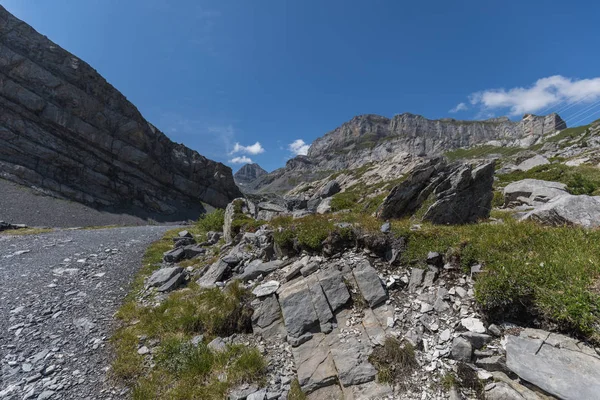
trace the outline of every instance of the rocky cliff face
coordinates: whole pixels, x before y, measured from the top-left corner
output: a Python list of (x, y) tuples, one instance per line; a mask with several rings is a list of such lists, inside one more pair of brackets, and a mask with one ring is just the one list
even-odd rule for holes
[(267, 171), (255, 163), (251, 164), (246, 164), (236, 172), (233, 176), (236, 183), (242, 185), (253, 182), (254, 181), (262, 176), (267, 174)]
[(439, 154), (449, 150), (485, 144), (504, 146), (526, 147), (536, 143), (545, 136), (567, 127), (565, 123), (556, 113), (541, 117), (528, 114), (520, 121), (514, 122), (506, 118), (496, 118), (483, 121), (459, 121), (452, 119), (430, 120), (418, 115), (408, 114), (401, 114), (390, 119), (375, 115), (362, 115), (355, 118), (314, 141), (308, 152), (308, 157), (329, 169), (345, 168), (387, 158), (391, 153), (406, 152), (413, 154), (432, 155)]
[(225, 207), (230, 200), (240, 195), (229, 167), (207, 159), (191, 149), (173, 142), (144, 119), (136, 107), (86, 63), (58, 46), (12, 15), (0, 6), (0, 176), (19, 183), (38, 187), (58, 196), (100, 207), (134, 207), (169, 214), (191, 207), (199, 207), (201, 201), (217, 207)]
[[(401, 153), (424, 156), (438, 155), (450, 150), (486, 144), (496, 146), (529, 147), (542, 141), (545, 137), (566, 128), (565, 122), (556, 113), (545, 116), (525, 115), (521, 121), (515, 122), (505, 117), (479, 121), (460, 121), (452, 119), (430, 120), (418, 115), (405, 113), (391, 118), (375, 115), (366, 115), (358, 116), (314, 141), (311, 146), (307, 156), (300, 156), (288, 161), (285, 168), (279, 169), (254, 182), (252, 187), (256, 191), (279, 191), (293, 187), (296, 183), (313, 179), (321, 172), (334, 171), (357, 168), (367, 163), (386, 160)], [(306, 176), (308, 170), (311, 174), (310, 178)]]

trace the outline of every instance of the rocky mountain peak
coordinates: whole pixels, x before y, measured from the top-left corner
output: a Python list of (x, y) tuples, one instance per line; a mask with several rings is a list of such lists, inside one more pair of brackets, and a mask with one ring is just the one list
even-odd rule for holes
[(233, 175), (234, 179), (236, 183), (241, 184), (249, 183), (254, 181), (262, 176), (267, 174), (268, 172), (259, 165), (255, 163), (251, 163), (243, 166)]

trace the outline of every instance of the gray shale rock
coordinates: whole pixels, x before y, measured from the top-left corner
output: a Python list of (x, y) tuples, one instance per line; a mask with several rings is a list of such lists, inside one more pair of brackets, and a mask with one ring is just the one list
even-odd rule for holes
[(373, 268), (368, 260), (362, 260), (353, 270), (353, 274), (362, 295), (369, 305), (372, 308), (385, 301), (388, 297), (385, 289), (375, 269)]
[(183, 268), (179, 267), (171, 267), (167, 268), (163, 268), (156, 271), (149, 277), (146, 283), (147, 287), (154, 287), (161, 286), (168, 282), (174, 277), (175, 277), (183, 272)]
[(476, 167), (466, 163), (458, 163), (449, 165), (441, 158), (432, 158), (424, 160), (412, 170), (408, 177), (391, 191), (377, 211), (377, 216), (384, 219), (404, 217), (412, 214), (432, 201), (433, 202), (424, 213), (423, 220), (429, 221), (435, 224), (459, 224), (472, 223), (489, 217), (493, 195), (494, 162), (487, 162)]
[(183, 145), (175, 143), (142, 117), (137, 108), (84, 61), (69, 53), (12, 15), (0, 6), (0, 72), (3, 78), (0, 88), (0, 124), (3, 128), (0, 144), (0, 167), (4, 178), (23, 185), (40, 187), (52, 195), (99, 207), (139, 208), (165, 214), (192, 212), (197, 217), (203, 211), (200, 200), (215, 207), (225, 207), (232, 199), (242, 195), (233, 180), (231, 169), (223, 164), (211, 161)]
[(600, 391), (600, 359), (594, 350), (578, 343), (574, 340), (565, 336), (538, 330), (526, 329), (517, 336), (508, 335), (506, 347), (507, 367), (523, 379), (537, 386), (547, 392), (561, 399), (568, 400), (595, 399)]
[(600, 227), (600, 196), (574, 195), (562, 195), (538, 207), (524, 215), (521, 219), (530, 219), (545, 225), (556, 226), (568, 225), (571, 226), (578, 226), (586, 228), (595, 228)]

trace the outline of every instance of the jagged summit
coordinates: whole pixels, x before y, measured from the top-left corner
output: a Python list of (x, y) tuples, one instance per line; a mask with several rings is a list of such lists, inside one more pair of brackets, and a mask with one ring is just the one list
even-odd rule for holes
[(268, 172), (261, 167), (256, 163), (251, 163), (243, 166), (233, 175), (234, 179), (236, 183), (241, 185), (253, 182), (254, 181), (262, 176), (267, 174)]
[(183, 145), (175, 143), (144, 119), (136, 107), (89, 65), (40, 34), (0, 6), (0, 177), (23, 185), (41, 188), (47, 193), (97, 207), (134, 208), (165, 214), (200, 208), (201, 201), (216, 207), (223, 207), (232, 199), (242, 194), (234, 183), (231, 168), (206, 158)]

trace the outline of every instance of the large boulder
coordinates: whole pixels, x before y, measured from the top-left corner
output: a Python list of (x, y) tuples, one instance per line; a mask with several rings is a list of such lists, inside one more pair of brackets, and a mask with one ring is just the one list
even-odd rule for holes
[(533, 220), (545, 225), (556, 226), (568, 225), (569, 226), (580, 226), (586, 228), (595, 228), (600, 227), (600, 196), (574, 195), (567, 194), (555, 198), (545, 204), (537, 207), (523, 216), (522, 219), (528, 219)]
[(504, 198), (504, 205), (507, 206), (513, 203), (524, 203), (530, 205), (545, 203), (559, 196), (562, 196), (568, 194), (565, 184), (557, 182), (548, 181), (533, 179), (526, 179), (514, 182), (507, 185), (503, 190)]
[(492, 207), (493, 191), (494, 161), (473, 168), (469, 165), (464, 165), (459, 168), (435, 189), (436, 200), (422, 218), (435, 224), (460, 224), (477, 222), (478, 220), (488, 218)]
[(517, 170), (523, 171), (527, 171), (537, 166), (550, 164), (550, 161), (546, 158), (540, 155), (536, 155), (536, 156), (530, 158), (522, 162), (518, 165), (516, 167)]
[(406, 179), (393, 189), (383, 202), (377, 212), (378, 217), (386, 219), (404, 217), (412, 214), (421, 208), (428, 207), (422, 218), (435, 224), (457, 224), (472, 223), (489, 216), (493, 194), (494, 161), (484, 163), (476, 166), (466, 163), (459, 163), (447, 165), (444, 159), (434, 158), (425, 160), (412, 171)]

